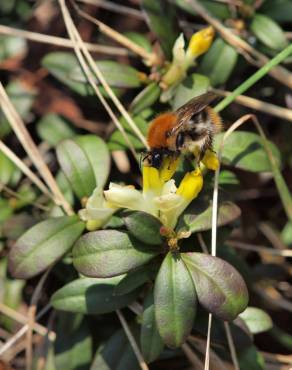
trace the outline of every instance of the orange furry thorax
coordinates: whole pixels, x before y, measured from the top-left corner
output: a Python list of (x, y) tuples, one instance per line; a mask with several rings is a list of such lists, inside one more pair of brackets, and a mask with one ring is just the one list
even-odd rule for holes
[(158, 148), (165, 148), (168, 146), (167, 143), (167, 132), (169, 132), (172, 128), (176, 126), (177, 122), (177, 115), (173, 113), (169, 112), (160, 115), (153, 120), (149, 127), (148, 132), (147, 140), (149, 145), (151, 149)]

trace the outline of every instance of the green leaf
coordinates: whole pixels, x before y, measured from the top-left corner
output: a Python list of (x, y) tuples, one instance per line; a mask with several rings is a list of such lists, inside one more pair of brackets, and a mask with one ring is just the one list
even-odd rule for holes
[(168, 253), (163, 262), (160, 269), (155, 282), (154, 292), (155, 314), (159, 333), (165, 344), (172, 348), (179, 347), (185, 341), (191, 330), (196, 311), (196, 294), (191, 277), (184, 263), (179, 254)]
[(11, 249), (9, 255), (9, 268), (12, 275), (17, 278), (27, 279), (32, 277), (45, 270), (64, 255), (72, 246), (84, 230), (84, 223), (80, 221), (77, 216), (64, 216), (43, 221), (34, 226), (22, 235)]
[(255, 334), (263, 332), (268, 330), (272, 328), (273, 324), (271, 317), (264, 311), (258, 308), (254, 307), (247, 307), (239, 316), (245, 323), (247, 326), (251, 333)]
[(1, 151), (0, 152), (0, 183), (6, 185), (10, 184), (14, 185), (18, 182), (21, 175), (20, 171), (10, 159)]
[[(128, 65), (119, 63), (114, 61), (106, 60), (100, 60), (95, 62), (100, 70), (104, 77), (107, 82), (110, 86), (122, 88), (135, 88), (141, 86), (141, 81), (139, 77), (139, 72), (134, 68)], [(83, 83), (87, 83), (87, 80), (80, 66), (77, 66), (71, 70), (70, 69), (68, 76), (71, 80)], [(100, 83), (96, 78), (95, 83)]]
[(138, 287), (142, 285), (147, 282), (151, 282), (155, 277), (157, 273), (158, 269), (157, 263), (153, 263), (153, 261), (152, 261), (147, 265), (145, 265), (133, 271), (128, 272), (125, 276), (119, 283), (116, 287), (115, 292), (116, 295), (123, 295), (128, 293), (134, 290)]
[(195, 97), (206, 93), (210, 85), (210, 81), (209, 81), (208, 77), (199, 74), (193, 73), (178, 85), (177, 89), (176, 89), (172, 106), (174, 111), (190, 100)]
[(51, 303), (55, 309), (72, 312), (87, 314), (99, 314), (108, 313), (120, 308), (125, 307), (135, 299), (139, 293), (137, 290), (122, 296), (118, 296), (114, 295), (115, 288), (123, 276), (117, 276), (117, 277), (105, 279), (83, 278), (77, 279), (66, 285), (53, 294), (51, 298)]
[(103, 345), (99, 347), (97, 351), (93, 363), (89, 370), (139, 370), (141, 369), (137, 361), (137, 359), (133, 351), (130, 343), (123, 330), (119, 330)]
[(277, 50), (281, 50), (285, 48), (288, 44), (286, 37), (282, 29), (274, 20), (267, 16), (262, 14), (255, 14), (255, 15), (250, 26), (251, 30), (260, 41), (265, 45), (272, 49)]
[[(128, 148), (128, 144), (119, 130), (116, 130), (111, 136), (108, 143), (108, 146), (111, 151), (118, 150), (127, 150)], [(140, 139), (138, 139), (136, 135), (134, 135), (132, 131), (127, 124), (125, 124), (122, 119), (121, 122), (123, 125), (130, 141), (131, 142), (135, 149), (145, 149), (145, 147), (143, 143), (141, 143)], [(137, 116), (133, 118), (137, 126), (141, 131), (145, 136), (146, 134), (148, 129), (148, 125), (146, 121), (141, 117)]]
[(188, 270), (192, 277), (200, 304), (209, 312), (221, 319), (227, 321), (232, 321), (245, 309), (248, 303), (248, 292), (244, 281), (235, 268), (225, 261), (217, 257), (200, 253), (182, 253), (181, 257), (188, 269)]
[[(271, 167), (269, 159), (265, 151), (261, 137), (255, 133), (242, 131), (234, 131), (225, 141), (222, 157), (222, 163), (253, 172), (264, 172), (271, 171)], [(277, 165), (281, 168), (281, 156), (277, 147), (271, 142), (269, 142), (269, 147), (275, 158)], [(218, 150), (224, 134), (222, 133), (215, 137), (214, 148), (217, 152)]]
[(266, 0), (261, 7), (261, 12), (271, 17), (274, 21), (283, 22), (291, 22), (292, 20), (292, 4), (291, 0)]
[(224, 84), (229, 78), (236, 65), (238, 57), (238, 54), (236, 50), (228, 44), (224, 42), (221, 38), (217, 38), (212, 45), (208, 51), (203, 57), (198, 69), (198, 72), (209, 77), (211, 85), (215, 87), (216, 86)]
[(86, 276), (95, 277), (107, 277), (119, 275), (135, 269), (147, 263), (159, 253), (162, 252), (156, 247), (151, 249), (136, 239), (129, 236), (127, 233), (115, 230), (100, 230), (98, 231), (88, 233), (82, 236), (75, 245), (73, 249), (73, 264), (78, 271)]
[(159, 334), (156, 323), (155, 318), (155, 309), (154, 302), (153, 291), (150, 291), (146, 297), (144, 303), (140, 337), (141, 347), (142, 353), (144, 358), (147, 363), (153, 362), (154, 360), (158, 358), (162, 351), (164, 346), (164, 344)]
[(153, 245), (160, 245), (163, 243), (163, 239), (160, 233), (160, 229), (162, 225), (160, 221), (155, 217), (147, 213), (138, 211), (139, 212), (131, 211), (129, 212), (125, 212), (126, 216), (124, 218), (124, 222), (129, 232), (137, 239), (146, 244)]
[(239, 350), (238, 359), (240, 367), (241, 370), (262, 370), (266, 369), (265, 363), (264, 359), (262, 355), (257, 349), (254, 345), (252, 345), (244, 349), (240, 351)]
[[(205, 231), (211, 229), (212, 225), (212, 204), (201, 199), (198, 199), (188, 207), (185, 212), (181, 217), (177, 229), (183, 227), (187, 227), (192, 233), (197, 232)], [(218, 209), (217, 227), (226, 225), (232, 222), (239, 217), (240, 217), (241, 213), (240, 208), (235, 204), (229, 201), (222, 201), (224, 202), (219, 202)]]
[[(200, 0), (200, 4), (204, 6), (210, 13), (219, 18), (223, 20), (230, 19), (231, 15), (229, 7), (225, 4), (218, 3), (213, 1), (214, 0)], [(196, 13), (186, 0), (175, 0), (176, 5), (189, 13), (193, 15), (196, 15)]]
[(27, 50), (27, 43), (25, 39), (20, 37), (1, 35), (0, 38), (0, 61), (5, 61), (3, 60), (15, 57), (24, 56)]
[[(78, 60), (73, 53), (67, 52), (51, 52), (44, 56), (41, 62), (42, 66), (46, 68), (53, 76), (65, 85), (75, 92), (85, 97), (90, 96), (95, 94), (92, 88), (85, 78), (85, 76), (83, 82), (78, 80), (74, 77), (74, 73), (79, 70), (79, 76), (81, 76), (83, 72), (81, 71), (80, 66)], [(121, 90), (113, 87), (115, 93), (119, 96)], [(101, 92), (104, 96), (108, 96), (107, 95), (102, 87), (99, 88)]]
[(42, 117), (40, 121), (38, 121), (37, 126), (37, 132), (40, 138), (48, 143), (52, 146), (56, 146), (60, 141), (71, 138), (75, 135), (75, 132), (65, 119), (58, 115), (53, 113), (51, 113)]
[(89, 197), (92, 193), (96, 186), (95, 174), (91, 162), (82, 148), (76, 142), (71, 139), (67, 139), (58, 144), (56, 151), (58, 160), (63, 171), (67, 179), (71, 185), (74, 192), (80, 200), (84, 197)]
[(287, 246), (291, 246), (292, 244), (292, 222), (290, 221), (291, 222), (287, 222), (283, 229), (281, 233), (281, 237), (283, 241)]
[(178, 26), (176, 22), (176, 13), (175, 8), (172, 3), (167, 3), (163, 0), (143, 0), (141, 1), (143, 12), (144, 10), (149, 27), (157, 37), (159, 41), (165, 55), (168, 60), (172, 60), (172, 49), (175, 41), (179, 35), (179, 30)]
[[(11, 102), (21, 117), (25, 120), (27, 119), (29, 114), (36, 95), (36, 91), (30, 87), (28, 87), (24, 84), (17, 80), (14, 80), (8, 84), (5, 88), (6, 92), (10, 98)], [(11, 127), (3, 113), (0, 109), (0, 138), (4, 137), (11, 131)]]
[(161, 90), (157, 82), (152, 82), (142, 90), (134, 99), (131, 104), (130, 109), (130, 110), (133, 115), (137, 115), (138, 114), (145, 109), (152, 106), (158, 99), (160, 95), (161, 91)]
[(87, 370), (90, 364), (92, 356), (92, 340), (90, 331), (85, 321), (80, 321), (80, 318), (66, 313), (59, 313), (57, 319), (59, 319), (57, 329), (56, 331), (57, 337), (55, 345), (55, 362), (57, 370)]
[(110, 154), (108, 148), (106, 144), (100, 137), (93, 135), (81, 135), (74, 138), (74, 141), (82, 148), (86, 155), (93, 170), (95, 177), (97, 187), (103, 188), (108, 178), (110, 170)]

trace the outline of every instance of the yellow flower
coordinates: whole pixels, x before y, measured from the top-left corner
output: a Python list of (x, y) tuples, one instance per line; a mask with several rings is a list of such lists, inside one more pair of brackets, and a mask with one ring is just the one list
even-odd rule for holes
[(219, 165), (219, 161), (217, 157), (216, 153), (210, 150), (207, 150), (202, 160), (202, 162), (205, 166), (207, 168), (211, 170), (215, 171), (218, 169)]
[(189, 43), (187, 51), (187, 55), (192, 59), (196, 58), (202, 54), (204, 54), (209, 48), (213, 40), (215, 32), (212, 26), (210, 26), (199, 31), (192, 36)]

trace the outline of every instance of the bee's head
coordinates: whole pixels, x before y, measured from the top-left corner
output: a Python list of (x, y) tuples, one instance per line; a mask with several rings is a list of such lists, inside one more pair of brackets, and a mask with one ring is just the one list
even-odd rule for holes
[(146, 153), (146, 154), (142, 159), (142, 161), (145, 166), (149, 166), (154, 167), (158, 169), (161, 167), (163, 161), (164, 155), (163, 157), (163, 152), (159, 150), (153, 150)]

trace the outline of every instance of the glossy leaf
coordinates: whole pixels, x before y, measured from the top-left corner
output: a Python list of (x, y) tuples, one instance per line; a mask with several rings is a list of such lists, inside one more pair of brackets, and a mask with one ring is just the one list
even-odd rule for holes
[(146, 50), (148, 52), (152, 52), (152, 46), (150, 42), (147, 37), (140, 33), (131, 31), (132, 32), (128, 32), (124, 33), (124, 37), (125, 36), (130, 39), (130, 40)]
[(176, 23), (176, 17), (174, 5), (170, 3), (167, 3), (163, 0), (142, 0), (141, 3), (148, 23), (151, 30), (157, 37), (164, 52), (167, 59), (170, 60), (172, 59), (172, 49), (175, 41), (179, 35), (178, 27)]
[(154, 302), (153, 291), (150, 291), (146, 297), (144, 303), (142, 320), (140, 340), (142, 353), (144, 358), (147, 363), (151, 362), (158, 358), (163, 349), (164, 345), (157, 328), (155, 317), (155, 309)]
[(130, 234), (132, 235), (137, 239), (146, 244), (151, 245), (160, 245), (163, 243), (163, 239), (160, 233), (160, 229), (162, 225), (160, 221), (155, 217), (147, 213), (138, 211), (140, 212), (126, 212), (126, 216), (124, 218), (124, 222)]
[(119, 276), (113, 278), (105, 279), (83, 278), (77, 279), (66, 285), (53, 294), (51, 298), (51, 303), (55, 309), (71, 312), (87, 314), (99, 314), (108, 313), (120, 308), (125, 307), (135, 299), (139, 293), (137, 290), (126, 295), (120, 296), (113, 295), (116, 286), (122, 278), (124, 276)]
[(145, 265), (133, 271), (131, 271), (124, 276), (124, 277), (115, 288), (115, 294), (118, 295), (123, 295), (128, 293), (134, 290), (138, 287), (143, 285), (144, 283), (149, 282), (154, 279), (157, 273), (158, 269), (158, 268), (157, 264), (152, 261), (147, 265)]
[(157, 82), (152, 82), (141, 91), (134, 99), (130, 107), (131, 112), (134, 116), (138, 114), (145, 109), (152, 106), (158, 99), (160, 95), (161, 91), (161, 90)]
[[(105, 60), (100, 60), (95, 62), (100, 70), (108, 84), (113, 87), (130, 88), (135, 88), (140, 86), (141, 82), (139, 76), (139, 72), (134, 68), (128, 65), (119, 63), (115, 61)], [(74, 81), (85, 83), (87, 83), (87, 80), (80, 66), (78, 66), (70, 71), (68, 77)], [(97, 80), (94, 82), (99, 83), (99, 81)]]
[(71, 185), (74, 192), (80, 200), (84, 197), (89, 197), (92, 193), (96, 186), (95, 174), (90, 161), (84, 150), (75, 142), (71, 139), (67, 139), (58, 144), (57, 149), (57, 157), (61, 167), (67, 179)]
[[(262, 172), (271, 171), (270, 162), (265, 151), (261, 137), (255, 133), (242, 131), (235, 131), (225, 141), (222, 158), (222, 163), (253, 172)], [(281, 167), (281, 156), (277, 147), (271, 142), (269, 142), (269, 146), (276, 160), (277, 166)], [(214, 148), (218, 152), (219, 145), (224, 135), (220, 134), (215, 137)]]
[(239, 316), (244, 322), (247, 326), (251, 333), (255, 334), (263, 332), (268, 330), (272, 328), (273, 324), (271, 317), (264, 311), (258, 308), (254, 307), (247, 307)]
[(9, 255), (9, 268), (12, 275), (17, 278), (27, 279), (32, 277), (45, 270), (64, 255), (72, 246), (84, 230), (84, 223), (79, 220), (77, 216), (64, 216), (43, 221), (34, 226), (22, 235), (11, 249)]
[(73, 262), (75, 267), (78, 271), (86, 276), (95, 277), (107, 277), (119, 275), (135, 269), (140, 266), (144, 265), (157, 255), (161, 251), (156, 247), (151, 249), (136, 239), (129, 236), (127, 233), (115, 230), (100, 230), (98, 231), (88, 233), (82, 236), (75, 245), (73, 249)]
[(110, 338), (105, 344), (100, 346), (97, 351), (93, 363), (89, 370), (139, 370), (141, 369), (137, 361), (137, 359), (133, 351), (130, 343), (123, 330), (119, 330), (113, 335)]
[(196, 311), (196, 294), (191, 277), (184, 263), (179, 254), (168, 253), (163, 261), (155, 282), (154, 292), (155, 314), (159, 333), (165, 344), (172, 348), (179, 347), (185, 340), (191, 331)]
[(266, 369), (265, 362), (263, 356), (257, 349), (254, 345), (251, 345), (246, 348), (243, 348), (240, 352), (239, 350), (238, 359), (240, 367), (241, 370), (262, 370)]
[(1, 62), (7, 59), (15, 57), (24, 56), (27, 51), (27, 43), (25, 39), (20, 37), (1, 35), (0, 38), (0, 60)]
[[(190, 205), (182, 216), (179, 222), (178, 229), (183, 226), (188, 228), (191, 232), (195, 232), (204, 231), (211, 229), (212, 225), (212, 204), (208, 203), (201, 199), (198, 199)], [(235, 204), (229, 201), (222, 201), (224, 202), (219, 202), (218, 211), (217, 226), (223, 226), (232, 222), (238, 218), (241, 214), (240, 208)]]
[(200, 253), (182, 253), (181, 257), (188, 269), (188, 270), (192, 277), (200, 304), (209, 312), (221, 319), (227, 321), (232, 321), (245, 309), (248, 303), (248, 292), (244, 281), (235, 268), (225, 261), (217, 257)]
[(103, 188), (108, 178), (110, 170), (110, 154), (107, 146), (105, 142), (99, 137), (95, 135), (81, 135), (74, 138), (74, 141), (82, 148), (86, 155), (93, 170), (95, 177), (97, 187)]
[(75, 132), (65, 119), (55, 114), (51, 113), (42, 117), (40, 121), (37, 124), (37, 131), (40, 138), (48, 143), (53, 146), (56, 146), (60, 141), (71, 138), (75, 135)]
[(255, 15), (250, 26), (251, 30), (260, 41), (265, 45), (272, 49), (281, 50), (285, 48), (289, 44), (285, 36), (284, 32), (278, 24), (274, 20), (267, 16), (262, 14), (255, 14)]
[(199, 67), (198, 72), (209, 77), (210, 82), (213, 87), (217, 86), (225, 83), (229, 78), (236, 64), (238, 58), (238, 54), (235, 49), (220, 38), (217, 38), (208, 51), (203, 57)]
[(208, 77), (199, 74), (193, 73), (178, 85), (177, 89), (176, 89), (172, 106), (174, 111), (190, 100), (195, 97), (206, 93), (210, 85), (210, 81), (209, 81)]
[[(200, 0), (200, 4), (204, 6), (210, 13), (219, 18), (223, 20), (229, 19), (231, 17), (231, 13), (229, 8), (227, 4), (223, 4), (218, 2), (214, 2), (213, 0)], [(197, 14), (196, 13), (191, 6), (187, 0), (175, 0), (175, 3), (181, 8), (193, 15)]]

